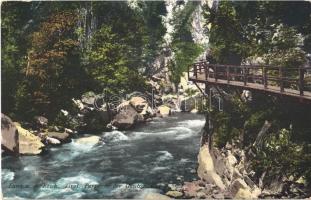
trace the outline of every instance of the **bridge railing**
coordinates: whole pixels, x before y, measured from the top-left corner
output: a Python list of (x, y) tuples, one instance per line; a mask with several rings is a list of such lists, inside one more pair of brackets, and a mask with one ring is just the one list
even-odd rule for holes
[[(278, 86), (281, 93), (283, 93), (285, 89), (291, 89), (298, 90), (300, 95), (304, 95), (304, 91), (311, 91), (311, 74), (307, 74), (307, 71), (311, 71), (311, 67), (294, 67), (290, 68), (278, 67), (267, 65), (230, 65), (210, 64), (205, 61), (195, 63), (190, 67), (188, 69), (188, 77), (192, 77), (194, 79), (207, 80), (205, 81), (212, 80), (217, 83), (219, 79), (220, 80), (226, 80), (228, 84), (232, 81), (242, 82), (245, 86), (250, 83), (256, 83), (262, 85), (265, 90), (270, 86)], [(193, 76), (189, 75), (193, 72)]]

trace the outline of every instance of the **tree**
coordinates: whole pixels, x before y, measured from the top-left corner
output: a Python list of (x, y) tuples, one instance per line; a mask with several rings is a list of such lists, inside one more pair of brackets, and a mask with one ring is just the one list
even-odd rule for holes
[(112, 28), (107, 25), (103, 27), (95, 33), (92, 39), (92, 43), (90, 52), (88, 52), (88, 56), (89, 63), (87, 69), (88, 74), (93, 78), (97, 86), (96, 91), (101, 93), (104, 89), (108, 91), (112, 94), (118, 94), (121, 90), (126, 91), (130, 91), (135, 88), (139, 88), (139, 86), (143, 86), (141, 81), (139, 81), (140, 79), (138, 71), (129, 67), (130, 60), (127, 54), (128, 47), (126, 43), (122, 42), (116, 33), (112, 33)]
[(31, 47), (28, 52), (28, 61), (25, 73), (27, 78), (29, 91), (32, 95), (32, 99), (33, 107), (36, 108), (36, 114), (45, 115), (50, 117), (55, 116), (58, 111), (62, 108), (69, 109), (71, 104), (71, 98), (80, 94), (83, 89), (83, 83), (87, 80), (84, 71), (81, 66), (80, 61), (79, 43), (75, 31), (75, 26), (78, 19), (75, 12), (70, 10), (53, 14), (44, 22), (39, 26), (39, 30), (31, 34)]
[(15, 108), (16, 100), (16, 92), (18, 89), (19, 85), (23, 78), (21, 71), (22, 67), (26, 64), (26, 59), (28, 44), (27, 39), (28, 38), (24, 37), (25, 31), (25, 26), (30, 18), (30, 15), (28, 11), (30, 8), (30, 4), (22, 2), (3, 2), (1, 6), (1, 15), (2, 13), (1, 22), (1, 62), (2, 98), (2, 112), (11, 115), (16, 112)]

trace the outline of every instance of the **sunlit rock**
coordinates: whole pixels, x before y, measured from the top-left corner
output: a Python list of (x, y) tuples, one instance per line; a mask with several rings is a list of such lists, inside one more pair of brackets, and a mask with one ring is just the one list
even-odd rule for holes
[(47, 137), (54, 138), (62, 142), (68, 142), (70, 141), (69, 136), (70, 136), (68, 133), (64, 132), (46, 132), (48, 133), (44, 133)]
[(15, 124), (15, 125), (18, 131), (19, 137), (19, 153), (21, 154), (32, 155), (36, 155), (41, 153), (42, 151), (42, 149), (45, 145), (41, 142), (41, 138), (37, 136), (36, 136), (29, 131), (21, 127), (20, 124), (16, 123)]
[(178, 191), (168, 191), (166, 194), (166, 195), (174, 198), (178, 198), (183, 196), (183, 193)]
[(214, 163), (210, 153), (207, 145), (205, 145), (201, 147), (200, 150), (198, 157), (199, 166), (197, 171), (199, 177), (209, 183), (215, 184), (217, 186), (222, 190), (226, 189), (225, 188), (225, 186), (220, 176), (215, 172)]
[(111, 123), (111, 124), (119, 129), (127, 129), (133, 127), (136, 123), (141, 122), (143, 121), (143, 117), (134, 109), (132, 105), (128, 104), (129, 105), (122, 106), (124, 107), (120, 110), (118, 112)]
[(45, 139), (48, 144), (60, 144), (61, 142), (57, 139), (50, 137), (47, 136)]
[(169, 116), (171, 113), (171, 108), (167, 107), (169, 106), (161, 105), (163, 106), (158, 107), (158, 111), (161, 115), (165, 117), (165, 116)]
[(91, 137), (86, 137), (80, 138), (76, 140), (76, 143), (83, 144), (87, 144), (94, 145), (100, 142), (100, 137), (98, 136), (89, 136)]

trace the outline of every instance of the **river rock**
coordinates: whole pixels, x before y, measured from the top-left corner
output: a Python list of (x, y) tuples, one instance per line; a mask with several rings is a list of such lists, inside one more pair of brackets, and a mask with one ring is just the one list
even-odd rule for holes
[(205, 193), (201, 191), (197, 192), (197, 193), (195, 197), (199, 199), (206, 199), (207, 197), (206, 193)]
[(135, 96), (130, 99), (129, 104), (131, 104), (139, 114), (140, 114), (145, 118), (151, 117), (153, 116), (153, 112), (147, 101), (147, 100), (142, 97), (138, 96), (139, 97)]
[(195, 181), (191, 182), (185, 182), (183, 186), (183, 191), (185, 195), (186, 198), (192, 198), (197, 196), (198, 191), (200, 191), (204, 189), (204, 187), (200, 186), (200, 181)]
[(175, 198), (179, 198), (183, 196), (183, 193), (178, 191), (169, 191), (165, 194), (168, 196)]
[(252, 194), (250, 190), (248, 189), (240, 188), (234, 197), (234, 199), (250, 199), (252, 198)]
[(60, 144), (61, 142), (57, 139), (50, 137), (47, 136), (45, 139), (48, 144)]
[(183, 189), (181, 185), (172, 184), (168, 184), (167, 186), (170, 190), (175, 191), (182, 191)]
[(172, 199), (167, 196), (157, 193), (150, 193), (146, 194), (143, 198), (145, 200), (169, 200)]
[(190, 112), (195, 114), (199, 112), (197, 109), (192, 109)]
[(98, 136), (88, 136), (90, 137), (85, 137), (77, 139), (76, 142), (76, 143), (83, 144), (87, 144), (94, 145), (98, 143), (99, 143), (100, 139), (100, 137)]
[(48, 132), (47, 131), (46, 136), (53, 138), (55, 138), (62, 142), (70, 142), (69, 137), (70, 135), (68, 133), (64, 132)]
[(251, 196), (251, 190), (243, 179), (239, 178), (233, 181), (231, 185), (230, 190), (232, 194), (232, 196), (236, 196), (238, 194), (240, 198), (243, 198), (243, 195), (250, 194), (248, 197), (249, 199)]
[(93, 106), (96, 99), (96, 94), (94, 92), (90, 91), (88, 92), (87, 92), (82, 95), (81, 102), (90, 106)]
[(169, 106), (161, 105), (163, 106), (158, 107), (158, 111), (161, 115), (165, 117), (166, 116), (170, 115), (171, 113), (171, 108), (167, 107)]
[(144, 121), (143, 117), (134, 109), (132, 105), (128, 104), (125, 104), (118, 112), (111, 124), (119, 129), (127, 129), (133, 127), (136, 123)]
[(200, 178), (204, 180), (208, 183), (214, 184), (220, 188), (222, 190), (226, 189), (225, 188), (225, 186), (220, 176), (215, 172), (214, 163), (211, 155), (209, 151), (209, 149), (207, 145), (203, 145), (200, 149), (199, 155), (198, 156), (198, 160), (199, 166), (197, 171)]
[(37, 136), (36, 136), (27, 130), (23, 128), (17, 123), (15, 123), (19, 136), (19, 152), (20, 154), (31, 155), (36, 155), (41, 153), (42, 151), (42, 149), (45, 145), (41, 142), (41, 138)]
[(3, 114), (1, 114), (1, 144), (4, 148), (4, 149), (9, 151), (10, 152), (18, 153), (18, 146), (19, 148), (18, 139), (18, 133), (16, 127), (10, 118)]
[(35, 116), (34, 119), (34, 121), (36, 125), (38, 128), (42, 128), (47, 127), (48, 123), (48, 119), (42, 116)]
[(131, 98), (129, 102), (135, 109), (138, 113), (143, 112), (141, 111), (145, 108), (144, 107), (148, 106), (148, 103), (144, 98), (135, 96)]

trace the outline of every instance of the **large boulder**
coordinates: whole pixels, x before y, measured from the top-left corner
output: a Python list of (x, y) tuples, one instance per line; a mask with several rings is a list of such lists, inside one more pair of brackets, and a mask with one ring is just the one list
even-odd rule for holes
[(4, 149), (9, 151), (10, 152), (18, 153), (19, 144), (18, 143), (18, 133), (16, 128), (14, 124), (10, 118), (3, 114), (1, 114), (1, 144)]
[(64, 132), (47, 132), (46, 135), (47, 137), (54, 138), (64, 143), (65, 142), (70, 142), (70, 135), (68, 133)]
[(148, 106), (148, 101), (147, 103), (146, 99), (143, 98), (138, 96), (138, 97), (135, 96), (130, 99), (130, 104), (135, 108), (138, 113), (139, 111), (139, 113), (143, 111), (144, 107)]
[(21, 127), (20, 124), (16, 123), (15, 123), (19, 136), (19, 152), (20, 154), (31, 155), (36, 155), (41, 153), (42, 151), (42, 149), (45, 145), (41, 142), (41, 138), (33, 134), (29, 131)]
[(135, 109), (135, 110), (145, 118), (152, 117), (153, 113), (153, 112), (151, 108), (148, 103), (148, 101), (144, 98), (139, 96), (135, 96), (131, 98), (129, 102)]
[(212, 156), (211, 155), (209, 150), (208, 145), (203, 145), (200, 149), (198, 157), (198, 161), (199, 165), (197, 172), (199, 177), (208, 183), (209, 183), (213, 184), (217, 186), (222, 190), (223, 190), (226, 188), (220, 176), (216, 173)]
[(133, 127), (136, 123), (144, 121), (143, 117), (142, 117), (128, 101), (127, 103), (123, 103), (123, 107), (121, 107), (111, 123), (111, 124), (119, 129), (127, 129)]

